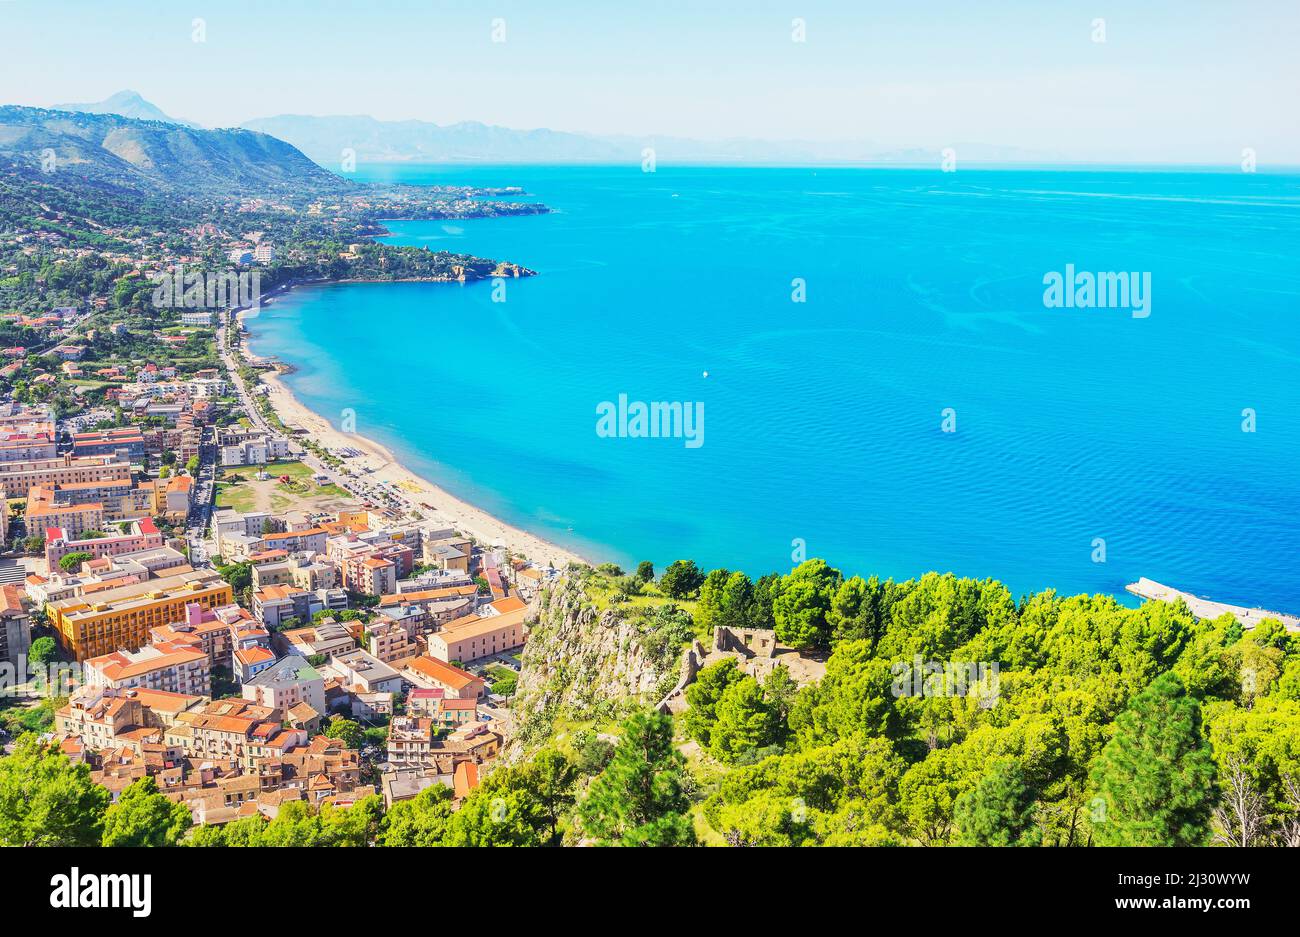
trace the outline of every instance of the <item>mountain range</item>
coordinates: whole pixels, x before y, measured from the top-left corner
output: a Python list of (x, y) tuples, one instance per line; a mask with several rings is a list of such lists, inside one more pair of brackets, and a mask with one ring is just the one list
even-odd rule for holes
[[(886, 147), (863, 141), (778, 141), (744, 138), (710, 141), (671, 136), (594, 135), (542, 129), (518, 130), (474, 122), (440, 125), (420, 120), (382, 121), (366, 116), (279, 115), (245, 122), (241, 126), (267, 133), (291, 143), (322, 165), (337, 166), (345, 150), (351, 150), (359, 162), (607, 163), (642, 162), (645, 148), (653, 148), (656, 160), (679, 163), (782, 165), (827, 165), (875, 163), (932, 164), (940, 159), (939, 151), (915, 147)], [(983, 162), (1009, 162), (1052, 158), (1016, 148), (970, 143), (953, 144), (963, 160)]]
[[(360, 162), (606, 163), (641, 162), (645, 148), (653, 148), (656, 159), (667, 162), (770, 165), (935, 164), (940, 154), (933, 148), (886, 146), (860, 140), (834, 141), (780, 141), (740, 138), (712, 141), (672, 136), (599, 135), (544, 129), (521, 130), (468, 121), (444, 125), (418, 120), (384, 121), (368, 116), (323, 116), (284, 114), (245, 121), (240, 127), (270, 135), (293, 145), (322, 166), (338, 168), (347, 150)], [(62, 105), (61, 109), (93, 113), (112, 113), (194, 127), (190, 122), (172, 118), (133, 91), (122, 91), (99, 103)], [(1059, 161), (1061, 155), (979, 143), (953, 143), (962, 161), (983, 162)]]
[(91, 188), (129, 193), (225, 194), (326, 193), (351, 188), (353, 184), (317, 165), (288, 143), (269, 135), (243, 129), (205, 130), (162, 121), (101, 114), (0, 105), (0, 173), (43, 183), (56, 183), (63, 189)]

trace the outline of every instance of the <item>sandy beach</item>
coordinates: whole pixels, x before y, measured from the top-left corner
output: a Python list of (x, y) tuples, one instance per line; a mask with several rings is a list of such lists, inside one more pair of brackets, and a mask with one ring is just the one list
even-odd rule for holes
[[(562, 568), (571, 562), (586, 563), (590, 561), (569, 550), (513, 526), (458, 498), (403, 466), (385, 446), (363, 436), (338, 430), (329, 421), (306, 406), (293, 394), (277, 372), (262, 372), (262, 381), (269, 389), (268, 400), (283, 423), (292, 429), (306, 429), (314, 442), (330, 450), (353, 449), (361, 454), (345, 460), (345, 464), (353, 473), (370, 484), (388, 483), (404, 498), (411, 509), (419, 511), (427, 520), (453, 528), (487, 546), (503, 546), (513, 554), (521, 555), (537, 565)], [(240, 343), (240, 354), (251, 360), (257, 359)], [(243, 325), (247, 310), (237, 314), (238, 322)]]

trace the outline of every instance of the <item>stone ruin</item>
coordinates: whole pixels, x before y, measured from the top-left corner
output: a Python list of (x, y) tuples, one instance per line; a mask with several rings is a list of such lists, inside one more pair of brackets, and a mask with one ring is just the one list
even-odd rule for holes
[(713, 651), (725, 653), (738, 653), (749, 659), (757, 657), (762, 658), (771, 658), (775, 655), (777, 642), (775, 633), (773, 629), (734, 628), (723, 626), (716, 626), (714, 630), (714, 638)]

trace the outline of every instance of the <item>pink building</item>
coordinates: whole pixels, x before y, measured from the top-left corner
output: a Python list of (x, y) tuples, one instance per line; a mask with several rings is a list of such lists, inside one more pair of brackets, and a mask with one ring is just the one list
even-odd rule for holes
[(164, 546), (164, 539), (151, 518), (145, 518), (129, 522), (131, 533), (117, 536), (81, 540), (73, 539), (63, 527), (46, 527), (45, 558), (49, 569), (55, 569), (60, 559), (68, 554), (80, 552), (89, 554), (95, 559)]

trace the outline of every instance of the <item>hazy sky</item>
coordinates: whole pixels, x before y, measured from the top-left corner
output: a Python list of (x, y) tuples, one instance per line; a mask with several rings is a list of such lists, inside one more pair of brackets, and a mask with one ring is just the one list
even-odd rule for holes
[[(368, 114), (384, 119), (474, 120), (514, 127), (716, 138), (738, 136), (940, 146), (961, 141), (1017, 146), (1077, 159), (1234, 162), (1243, 147), (1253, 147), (1262, 164), (1300, 161), (1300, 0), (907, 0), (840, 2), (809, 0), (582, 2), (455, 0), (112, 0), (0, 0), (0, 102), (35, 105), (98, 100), (124, 88), (135, 89), (172, 115), (219, 127), (277, 113)], [(806, 42), (791, 41), (793, 19), (806, 21)], [(506, 42), (493, 42), (493, 19), (504, 19)], [(206, 23), (206, 42), (193, 42), (194, 18)], [(1105, 43), (1092, 41), (1097, 18), (1105, 19)]]

